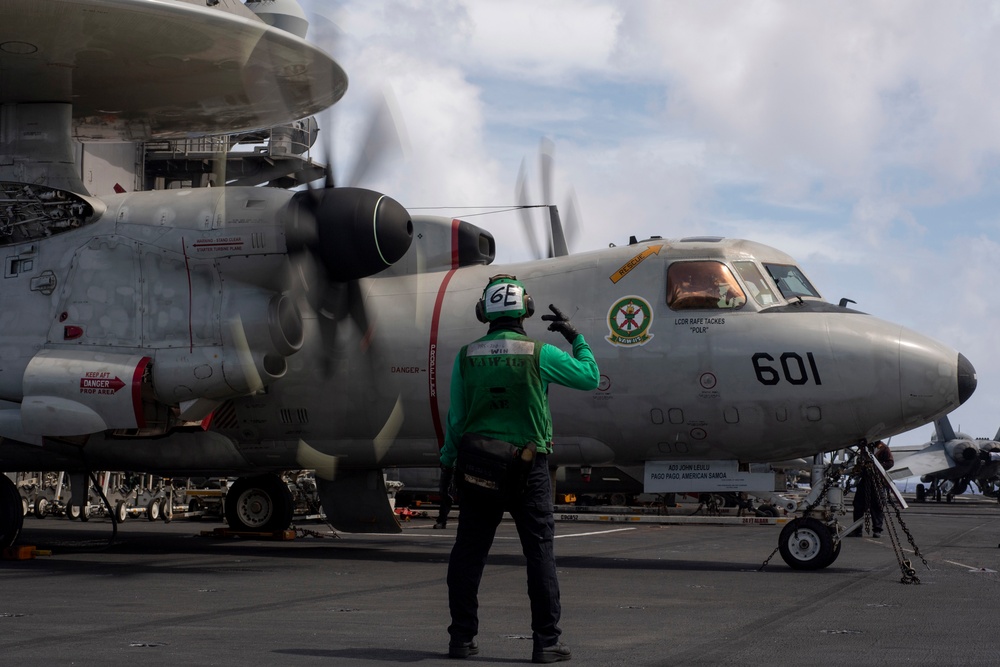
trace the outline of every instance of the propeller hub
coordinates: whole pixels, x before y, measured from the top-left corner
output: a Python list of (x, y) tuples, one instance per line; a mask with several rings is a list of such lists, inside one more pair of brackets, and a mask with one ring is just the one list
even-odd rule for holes
[(344, 282), (370, 276), (383, 270), (402, 258), (412, 242), (413, 228), (410, 214), (403, 206), (389, 196), (368, 189), (344, 187), (301, 192), (293, 198), (294, 214), (286, 227), (286, 236), (290, 250), (307, 249), (322, 265), (328, 280), (335, 282)]

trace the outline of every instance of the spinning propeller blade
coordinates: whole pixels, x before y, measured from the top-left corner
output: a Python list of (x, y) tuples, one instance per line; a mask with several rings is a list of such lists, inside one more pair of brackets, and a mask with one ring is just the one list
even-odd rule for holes
[(549, 222), (546, 235), (547, 257), (555, 257), (568, 255), (570, 242), (576, 235), (578, 224), (576, 199), (572, 191), (567, 206), (567, 219), (564, 227), (557, 207), (553, 202), (552, 191), (555, 145), (549, 138), (542, 138), (539, 150), (539, 176), (544, 204), (531, 204), (527, 184), (525, 161), (520, 166), (516, 187), (516, 196), (519, 213), (533, 255), (537, 260), (543, 257), (530, 208), (547, 207), (549, 214)]

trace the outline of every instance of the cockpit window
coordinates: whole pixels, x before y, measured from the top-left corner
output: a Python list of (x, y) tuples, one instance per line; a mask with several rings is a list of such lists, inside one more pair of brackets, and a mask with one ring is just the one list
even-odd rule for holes
[(770, 306), (778, 303), (778, 299), (774, 293), (769, 283), (761, 272), (756, 263), (749, 261), (735, 261), (734, 266), (747, 288), (747, 290), (761, 306)]
[(795, 297), (811, 297), (820, 298), (820, 296), (812, 286), (808, 280), (797, 267), (792, 265), (763, 264), (785, 299), (791, 299)]
[(745, 294), (726, 265), (715, 261), (692, 261), (690, 262), (675, 262), (669, 268), (667, 274), (667, 305), (674, 310), (703, 309), (737, 309), (747, 302)]

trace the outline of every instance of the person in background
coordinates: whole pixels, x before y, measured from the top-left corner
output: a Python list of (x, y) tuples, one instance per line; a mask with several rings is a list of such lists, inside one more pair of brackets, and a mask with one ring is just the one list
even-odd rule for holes
[[(884, 525), (884, 513), (877, 489), (875, 485), (884, 483), (881, 476), (871, 474), (866, 468), (859, 466), (857, 484), (853, 502), (853, 514), (855, 522), (862, 518), (867, 510), (870, 511), (871, 520), (872, 538), (880, 538)], [(893, 455), (888, 445), (882, 441), (878, 441), (874, 447), (874, 456), (885, 470), (891, 469), (894, 465)], [(863, 528), (859, 527), (849, 535), (856, 537), (862, 536)]]

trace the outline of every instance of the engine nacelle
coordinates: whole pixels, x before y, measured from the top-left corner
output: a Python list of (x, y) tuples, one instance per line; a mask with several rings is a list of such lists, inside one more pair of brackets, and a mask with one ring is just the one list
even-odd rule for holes
[(283, 376), (287, 369), (286, 357), (299, 350), (303, 342), (304, 330), (301, 314), (291, 297), (248, 287), (229, 292), (221, 316), (222, 346), (216, 346), (161, 349), (156, 351), (152, 372), (153, 391), (160, 402), (170, 405), (180, 404), (197, 399), (222, 400), (255, 392)]
[(428, 272), (446, 271), (453, 268), (492, 264), (496, 255), (496, 241), (490, 232), (467, 221), (437, 216), (414, 216), (412, 221), (414, 229), (414, 241), (407, 253), (392, 266), (380, 273), (379, 277), (406, 275)]
[(112, 429), (135, 429), (145, 427), (142, 402), (143, 388), (149, 381), (147, 370), (151, 361), (149, 356), (99, 352), (85, 349), (62, 350), (42, 349), (27, 364), (23, 379), (23, 396), (20, 409), (21, 429), (26, 434), (53, 436), (85, 435)]
[(392, 265), (406, 253), (412, 241), (413, 227), (409, 213), (398, 202), (383, 194), (365, 189), (344, 187), (300, 192), (295, 195), (289, 207), (290, 216), (286, 224), (286, 242), (291, 252), (307, 250), (316, 256), (325, 269), (329, 281), (342, 282), (370, 276)]
[(973, 443), (969, 441), (959, 440), (954, 441), (945, 442), (945, 448), (948, 455), (959, 465), (975, 461), (979, 455), (979, 448)]
[(81, 346), (70, 349), (43, 349), (30, 360), (23, 375), (23, 394), (19, 414), (7, 410), (3, 420), (7, 432), (43, 436), (80, 436), (106, 431), (164, 431), (176, 423), (201, 418), (222, 400), (252, 393), (284, 375), (287, 367), (285, 358), (302, 347), (304, 330), (301, 314), (291, 297), (249, 287), (231, 291), (223, 309), (221, 345), (194, 345), (151, 350), (149, 355), (97, 351)]

